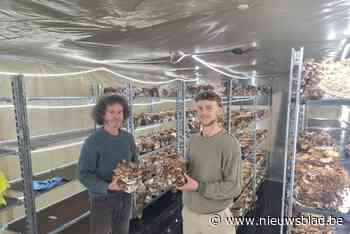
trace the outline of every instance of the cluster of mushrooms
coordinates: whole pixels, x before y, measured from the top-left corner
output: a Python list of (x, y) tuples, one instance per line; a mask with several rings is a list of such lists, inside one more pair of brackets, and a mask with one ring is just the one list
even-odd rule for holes
[(121, 187), (127, 193), (136, 192), (136, 205), (138, 209), (142, 209), (145, 205), (150, 203), (162, 193), (175, 186), (179, 187), (184, 185), (187, 181), (185, 176), (186, 168), (186, 162), (182, 156), (177, 154), (175, 149), (171, 148), (150, 156), (142, 157), (139, 162), (130, 162), (124, 161), (119, 163), (114, 171), (113, 181)]
[(232, 207), (230, 207), (230, 210), (233, 216), (236, 217), (243, 217), (246, 213), (246, 212), (250, 210), (257, 199), (256, 195), (254, 195), (252, 188), (251, 189), (248, 185), (247, 187), (245, 187), (240, 195), (237, 200), (235, 200)]
[[(272, 92), (271, 91), (270, 87), (266, 86), (258, 86), (239, 84), (233, 84), (232, 91), (232, 96), (253, 96), (268, 95)], [(224, 95), (227, 96), (229, 95), (229, 91), (226, 85), (224, 92)]]
[(161, 130), (157, 133), (155, 134), (149, 134), (145, 136), (140, 136), (136, 141), (136, 145), (140, 154), (143, 154), (148, 153), (166, 146), (173, 144), (176, 140), (176, 129), (172, 128), (171, 129), (167, 129)]
[(186, 88), (186, 94), (187, 92), (188, 96), (193, 97), (197, 95), (202, 92), (207, 91), (214, 91), (215, 89), (215, 87), (209, 84), (207, 85), (188, 85)]
[(169, 111), (161, 111), (157, 113), (143, 113), (135, 114), (134, 117), (134, 123), (135, 127), (144, 126), (161, 123), (165, 123), (168, 122), (176, 120), (175, 119), (175, 111), (171, 110), (167, 110)]
[(231, 117), (232, 121), (232, 128), (236, 131), (240, 129), (242, 129), (247, 128), (252, 121), (256, 118), (256, 120), (261, 120), (267, 117), (268, 111), (265, 109), (254, 111), (247, 109), (240, 109), (242, 110), (238, 110), (232, 111)]
[(345, 206), (344, 201), (344, 197), (347, 196), (350, 190), (350, 177), (341, 164), (341, 158), (339, 153), (335, 146), (331, 136), (325, 132), (304, 132), (298, 140), (299, 150), (296, 157), (296, 164), (295, 173), (296, 177), (294, 190), (295, 190), (294, 196), (296, 204), (303, 207), (310, 207), (332, 209), (338, 209)]
[[(305, 225), (294, 225), (291, 231), (292, 234), (333, 234), (333, 232), (330, 225), (322, 225), (320, 224), (316, 225), (309, 224)], [(315, 218), (317, 218), (316, 216)]]
[[(157, 98), (162, 97), (177, 97), (177, 89), (174, 87), (160, 88), (155, 86), (153, 87), (139, 88), (135, 88), (134, 91), (134, 96), (137, 97), (153, 97)], [(193, 97), (204, 91), (214, 91), (214, 86), (207, 84), (209, 85), (200, 85), (195, 84), (191, 85), (187, 85), (186, 90), (187, 96), (192, 97)], [(122, 88), (117, 88), (117, 92), (122, 94), (122, 93), (126, 91)]]
[(335, 146), (335, 142), (334, 140), (327, 132), (323, 131), (305, 131), (300, 134), (298, 141), (298, 147), (299, 151), (306, 151), (316, 146)]
[(170, 87), (172, 88), (165, 88), (151, 87), (149, 88), (136, 88), (134, 91), (134, 96), (137, 97), (157, 97), (155, 98), (164, 97), (175, 97), (177, 96), (177, 92), (176, 88)]
[[(244, 157), (248, 156), (252, 153), (253, 149), (253, 134), (251, 131), (247, 130), (246, 131), (240, 132), (236, 134), (236, 136), (241, 146), (241, 151)], [(257, 129), (256, 132), (256, 138), (257, 144), (259, 144), (263, 142), (266, 138), (268, 134), (268, 130), (266, 129)]]
[[(253, 170), (253, 163), (246, 159), (243, 163), (243, 189), (240, 195), (234, 200), (233, 205), (230, 209), (233, 216), (237, 217), (242, 216), (248, 211), (252, 209), (254, 204), (256, 200), (256, 196), (255, 196), (251, 187), (252, 186)], [(258, 152), (257, 155), (256, 168), (257, 172), (256, 177), (256, 188), (259, 188), (263, 181), (265, 177), (266, 173), (266, 164), (263, 152)]]
[(350, 75), (350, 60), (340, 60), (338, 61), (331, 58), (317, 60), (313, 59), (308, 60), (304, 63), (303, 74), (303, 78), (301, 87), (305, 99), (312, 100), (316, 100), (324, 98), (350, 98), (350, 82), (348, 78)]

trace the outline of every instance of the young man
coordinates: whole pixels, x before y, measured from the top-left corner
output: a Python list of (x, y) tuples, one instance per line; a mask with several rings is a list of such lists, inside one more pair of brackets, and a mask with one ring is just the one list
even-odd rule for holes
[(135, 143), (132, 135), (121, 129), (123, 122), (129, 115), (129, 109), (126, 100), (117, 94), (112, 96), (106, 96), (99, 100), (93, 111), (93, 118), (98, 124), (103, 126), (97, 130), (85, 140), (82, 148), (78, 166), (79, 172), (79, 179), (83, 185), (87, 187), (90, 199), (90, 234), (128, 234), (129, 230), (129, 221), (131, 213), (131, 195), (121, 191), (117, 184), (111, 183), (114, 169), (116, 168), (117, 163), (123, 160), (134, 161), (138, 160)]
[[(240, 194), (242, 187), (242, 174), (241, 170), (242, 166), (240, 149), (240, 145), (236, 138), (232, 136), (224, 130), (220, 122), (222, 118), (223, 112), (221, 104), (221, 99), (218, 95), (211, 91), (200, 93), (195, 99), (196, 110), (202, 126), (202, 131), (192, 137), (189, 142), (187, 157), (189, 161), (189, 167), (187, 179), (187, 183), (178, 189), (183, 190), (183, 202), (184, 206), (182, 211), (183, 223), (183, 234), (235, 234), (235, 227), (232, 225), (227, 225), (224, 220), (224, 217), (231, 216), (230, 207), (234, 198)], [(215, 226), (210, 221), (211, 217), (216, 214), (222, 217), (222, 222)]]

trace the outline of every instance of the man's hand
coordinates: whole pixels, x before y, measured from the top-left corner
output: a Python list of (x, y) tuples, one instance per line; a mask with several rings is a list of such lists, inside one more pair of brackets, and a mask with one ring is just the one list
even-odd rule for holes
[(112, 182), (108, 185), (108, 190), (112, 192), (115, 192), (123, 190), (116, 184), (117, 183)]
[(196, 191), (198, 189), (199, 185), (199, 183), (195, 180), (187, 175), (185, 175), (187, 182), (186, 184), (181, 187), (178, 187), (178, 189), (182, 191), (189, 192)]

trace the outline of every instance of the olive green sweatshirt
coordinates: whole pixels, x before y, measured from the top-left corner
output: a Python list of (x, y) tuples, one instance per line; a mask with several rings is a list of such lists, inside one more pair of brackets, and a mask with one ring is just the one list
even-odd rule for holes
[(199, 188), (193, 192), (183, 192), (183, 202), (185, 206), (194, 212), (201, 214), (205, 214), (214, 213), (225, 209), (231, 205), (234, 197), (238, 196), (240, 194), (242, 187), (242, 165), (240, 145), (237, 139), (224, 131), (223, 131), (214, 136), (208, 137), (203, 136), (199, 133), (191, 137), (187, 154), (187, 158), (189, 161), (189, 168), (188, 175), (199, 182)]
[(133, 136), (126, 131), (121, 129), (118, 135), (115, 136), (110, 134), (102, 128), (99, 128), (85, 140), (81, 152), (78, 165), (78, 177), (80, 181), (88, 190), (90, 196), (102, 195), (108, 193), (107, 188), (112, 179), (114, 168), (115, 170), (117, 163), (123, 160), (130, 161), (137, 161), (138, 157)]

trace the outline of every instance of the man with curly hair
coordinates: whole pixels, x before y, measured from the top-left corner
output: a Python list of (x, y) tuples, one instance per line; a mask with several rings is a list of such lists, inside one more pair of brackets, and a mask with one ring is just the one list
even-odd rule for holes
[(122, 191), (118, 185), (112, 182), (113, 171), (118, 163), (123, 160), (130, 161), (137, 161), (138, 159), (134, 138), (131, 134), (121, 128), (125, 119), (129, 117), (129, 108), (127, 102), (122, 96), (116, 95), (102, 97), (94, 108), (92, 114), (94, 121), (103, 127), (98, 129), (87, 138), (84, 143), (81, 152), (78, 165), (78, 176), (80, 181), (88, 190), (90, 201), (90, 234), (129, 234), (129, 222), (131, 215), (131, 195)]

